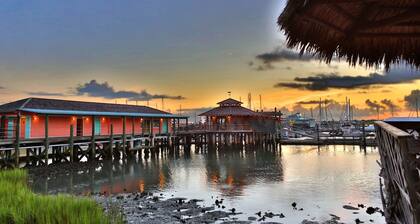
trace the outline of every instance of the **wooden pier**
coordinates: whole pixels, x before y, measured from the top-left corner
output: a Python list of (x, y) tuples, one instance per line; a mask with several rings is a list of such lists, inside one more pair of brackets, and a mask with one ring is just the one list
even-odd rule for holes
[(405, 121), (387, 122), (376, 122), (376, 126), (377, 138), (381, 160), (380, 164), (381, 168), (381, 189), (383, 206), (385, 211), (385, 215), (387, 223), (409, 224), (420, 224), (420, 141), (412, 133), (416, 132), (420, 134), (420, 120), (416, 122)]

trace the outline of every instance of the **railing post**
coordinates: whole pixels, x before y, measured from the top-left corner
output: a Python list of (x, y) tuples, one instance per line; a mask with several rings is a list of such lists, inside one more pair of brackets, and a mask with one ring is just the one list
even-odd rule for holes
[(70, 162), (74, 162), (74, 135), (73, 131), (74, 133), (74, 127), (72, 123), (70, 126), (70, 135), (69, 142), (70, 158)]
[(15, 140), (15, 163), (16, 167), (19, 167), (19, 163), (20, 149), (19, 150), (20, 144), (20, 130), (21, 116), (20, 112), (18, 112), (16, 121)]

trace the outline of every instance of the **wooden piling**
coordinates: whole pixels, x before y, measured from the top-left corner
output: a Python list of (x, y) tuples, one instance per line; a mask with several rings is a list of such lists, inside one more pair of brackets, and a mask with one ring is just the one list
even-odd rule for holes
[(45, 164), (48, 165), (49, 153), (48, 155), (49, 143), (49, 136), (48, 129), (49, 123), (48, 125), (49, 121), (49, 116), (47, 115), (45, 115), (45, 128), (44, 133), (45, 131), (44, 138), (45, 136), (44, 144), (45, 150), (44, 152)]
[(122, 147), (123, 159), (127, 158), (126, 157), (126, 117), (123, 117), (123, 128), (122, 145), (123, 145)]
[(92, 136), (91, 137), (91, 141), (90, 148), (91, 146), (90, 154), (90, 158), (91, 160), (95, 160), (96, 155), (95, 148), (96, 148), (95, 143), (95, 116), (92, 116), (91, 125), (92, 128), (91, 129)]
[(70, 162), (74, 162), (74, 126), (72, 125), (70, 125), (70, 133), (69, 144), (70, 158)]
[(19, 163), (20, 151), (19, 146), (20, 148), (20, 130), (21, 116), (20, 111), (17, 115), (16, 123), (15, 144), (15, 166), (18, 167), (19, 167)]
[(110, 137), (109, 148), (110, 146), (109, 150), (111, 161), (112, 161), (114, 156), (113, 149), (114, 140), (113, 137), (113, 124), (110, 124)]

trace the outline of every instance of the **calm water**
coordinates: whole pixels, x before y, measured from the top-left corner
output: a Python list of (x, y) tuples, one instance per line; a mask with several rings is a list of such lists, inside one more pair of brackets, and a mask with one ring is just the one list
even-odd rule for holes
[[(35, 191), (42, 193), (70, 192), (68, 193), (105, 192), (119, 193), (125, 190), (130, 192), (158, 190), (168, 197), (172, 195), (189, 198), (204, 199), (204, 205), (212, 205), (216, 197), (224, 198), (224, 205), (228, 208), (234, 207), (237, 211), (245, 213), (237, 217), (244, 219), (258, 211), (271, 211), (275, 213), (283, 212), (287, 218), (279, 219), (269, 219), (265, 221), (280, 221), (284, 223), (299, 223), (304, 219), (310, 219), (314, 217), (318, 220), (328, 220), (331, 213), (341, 217), (341, 221), (354, 223), (354, 219), (358, 218), (368, 222), (371, 218), (376, 223), (384, 223), (384, 219), (378, 214), (368, 215), (362, 210), (359, 215), (341, 207), (350, 203), (356, 207), (359, 202), (369, 206), (381, 207), (378, 178), (379, 168), (376, 162), (379, 158), (377, 150), (372, 148), (365, 153), (357, 147), (345, 146), (314, 147), (310, 146), (282, 146), (282, 153), (264, 150), (247, 151), (229, 150), (210, 153), (193, 152), (189, 155), (181, 153), (177, 155), (161, 154), (157, 157), (153, 157), (132, 161), (125, 164), (113, 164), (106, 162), (95, 167), (87, 167), (74, 170), (66, 168), (37, 178), (32, 184)], [(303, 211), (292, 210), (291, 205), (295, 201)]]

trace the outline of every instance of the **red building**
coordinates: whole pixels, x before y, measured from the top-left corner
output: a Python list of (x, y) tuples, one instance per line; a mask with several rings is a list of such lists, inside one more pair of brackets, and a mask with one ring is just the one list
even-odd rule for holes
[(206, 124), (207, 128), (217, 131), (218, 130), (246, 131), (261, 132), (275, 132), (278, 124), (280, 121), (281, 112), (257, 112), (247, 108), (241, 106), (242, 102), (230, 98), (217, 103), (220, 106), (198, 115), (206, 118)]
[(0, 139), (11, 139), (16, 137), (17, 130), (19, 130), (21, 139), (29, 139), (44, 138), (47, 130), (48, 137), (66, 137), (70, 136), (70, 127), (73, 126), (73, 136), (105, 136), (111, 134), (111, 125), (115, 136), (123, 134), (125, 126), (125, 133), (130, 135), (153, 134), (166, 134), (171, 132), (174, 127), (176, 120), (185, 118), (152, 108), (144, 106), (87, 102), (36, 98), (28, 98), (5, 104), (0, 106)]

